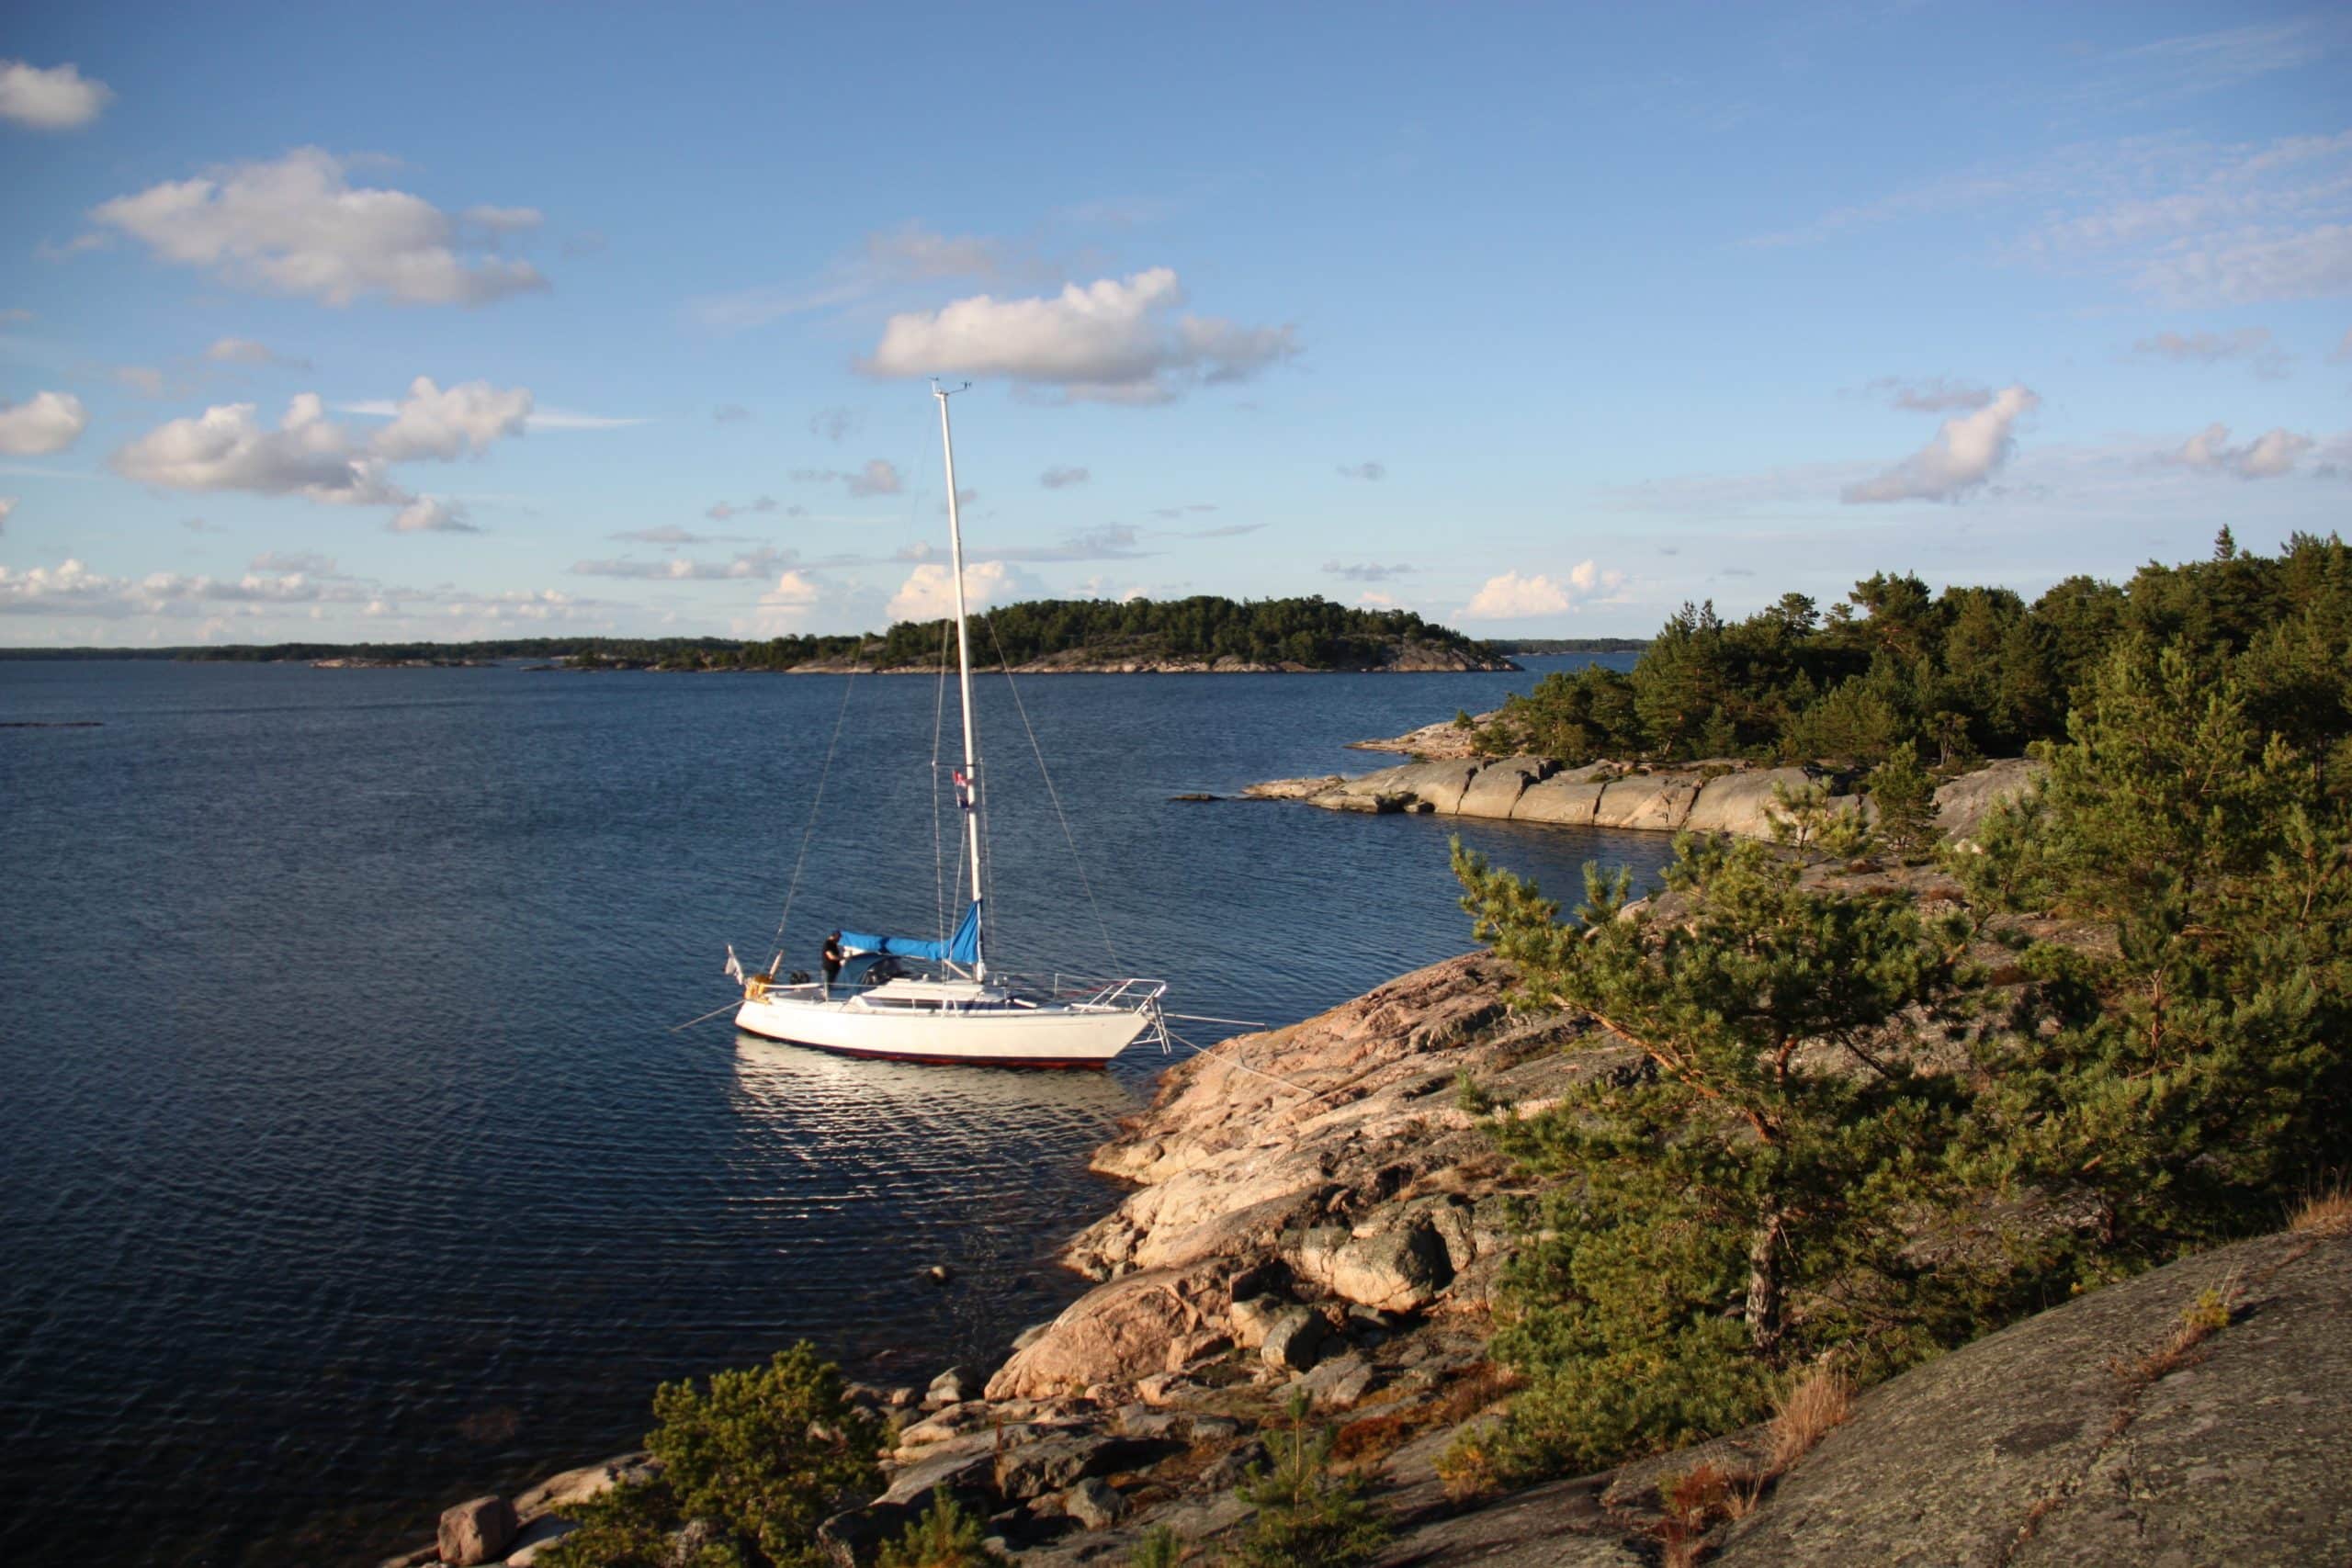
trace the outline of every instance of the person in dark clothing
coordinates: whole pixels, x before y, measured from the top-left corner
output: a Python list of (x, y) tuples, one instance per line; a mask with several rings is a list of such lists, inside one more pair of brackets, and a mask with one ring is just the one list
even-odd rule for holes
[(825, 940), (820, 955), (827, 996), (837, 979), (844, 962), (841, 932), (835, 930)]

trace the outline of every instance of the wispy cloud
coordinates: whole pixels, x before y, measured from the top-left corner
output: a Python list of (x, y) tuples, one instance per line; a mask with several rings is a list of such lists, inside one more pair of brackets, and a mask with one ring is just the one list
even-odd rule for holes
[(1387, 471), (1384, 464), (1375, 460), (1369, 460), (1357, 464), (1338, 466), (1337, 470), (1341, 476), (1366, 481), (1379, 481), (1385, 479)]
[(1385, 565), (1374, 563), (1343, 563), (1335, 559), (1326, 562), (1321, 569), (1324, 572), (1351, 581), (1377, 582), (1411, 573), (1414, 568), (1404, 564)]
[(2256, 376), (2269, 380), (2286, 376), (2290, 360), (2267, 328), (2243, 328), (2225, 333), (2200, 332), (2184, 334), (2167, 330), (2136, 341), (2132, 351), (2138, 356), (2177, 363), (2212, 365), (2233, 360), (2245, 361)]

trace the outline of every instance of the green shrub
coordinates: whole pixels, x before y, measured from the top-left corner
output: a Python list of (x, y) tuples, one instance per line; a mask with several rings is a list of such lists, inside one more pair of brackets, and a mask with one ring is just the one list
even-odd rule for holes
[(1228, 1559), (1241, 1568), (1347, 1568), (1370, 1561), (1392, 1533), (1365, 1498), (1365, 1485), (1360, 1479), (1334, 1477), (1329, 1469), (1330, 1435), (1306, 1426), (1307, 1402), (1303, 1393), (1293, 1393), (1287, 1427), (1268, 1438), (1269, 1462), (1252, 1469), (1238, 1495), (1260, 1510)]
[(663, 1568), (672, 1551), (671, 1533), (694, 1521), (708, 1540), (696, 1548), (688, 1568), (812, 1568), (830, 1560), (815, 1546), (815, 1528), (833, 1513), (862, 1501), (879, 1487), (880, 1427), (845, 1402), (838, 1371), (804, 1342), (776, 1355), (766, 1368), (717, 1372), (706, 1391), (690, 1381), (661, 1385), (652, 1401), (657, 1425), (645, 1442), (664, 1468), (657, 1481), (624, 1487), (579, 1511), (580, 1528), (548, 1556), (552, 1568)]
[(982, 1520), (965, 1514), (960, 1506), (944, 1488), (935, 1491), (925, 1511), (911, 1522), (896, 1542), (885, 1543), (876, 1568), (1012, 1568), (1009, 1560), (983, 1545)]

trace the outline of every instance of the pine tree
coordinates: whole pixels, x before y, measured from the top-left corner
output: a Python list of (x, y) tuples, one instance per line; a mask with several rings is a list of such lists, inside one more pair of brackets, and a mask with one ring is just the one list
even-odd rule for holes
[(1931, 856), (1939, 841), (1934, 782), (1918, 761), (1916, 744), (1905, 740), (1871, 774), (1866, 788), (1878, 812), (1877, 835), (1896, 855), (1909, 862)]
[(2001, 1115), (2016, 1141), (2000, 1154), (2032, 1179), (2091, 1190), (2103, 1202), (2100, 1271), (2162, 1258), (2181, 1247), (2268, 1224), (2296, 1186), (2352, 1156), (2352, 811), (2326, 788), (2324, 769), (2251, 718), (2243, 684), (2222, 657), (2131, 637), (2116, 648), (2071, 717), (2069, 741), (2046, 751), (2051, 772), (2041, 796), (1996, 815), (1983, 855), (1958, 863), (1977, 900), (2091, 920), (2112, 933), (2112, 952), (2045, 942), (2027, 950), (2028, 966), (2041, 978), (2048, 1038), (2015, 1044), (1992, 1062)]
[(1941, 1155), (1957, 1135), (1964, 1099), (1953, 1084), (1916, 1075), (1880, 1042), (1892, 1020), (1947, 989), (1962, 932), (1957, 920), (1926, 922), (1905, 899), (1815, 895), (1799, 886), (1799, 866), (1762, 846), (1683, 837), (1657, 905), (1632, 907), (1629, 878), (1588, 868), (1586, 900), (1573, 925), (1535, 888), (1456, 845), (1453, 863), (1479, 934), (1515, 967), (1520, 1000), (1580, 1012), (1639, 1054), (1637, 1068), (1595, 1080), (1542, 1116), (1502, 1124), (1505, 1148), (1536, 1170), (1572, 1179), (1547, 1190), (1540, 1229), (1522, 1248), (1508, 1281), (1515, 1320), (1496, 1340), (1497, 1352), (1530, 1377), (1503, 1442), (1507, 1471), (1593, 1465), (1734, 1427), (1756, 1417), (1781, 1368), (1840, 1347), (1869, 1369), (1897, 1365), (1966, 1332), (1968, 1314), (1907, 1251), (1902, 1221), (1945, 1192)]

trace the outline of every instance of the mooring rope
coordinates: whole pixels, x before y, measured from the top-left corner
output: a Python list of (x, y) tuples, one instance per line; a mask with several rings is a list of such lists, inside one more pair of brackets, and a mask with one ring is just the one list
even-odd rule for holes
[[(1314, 1099), (1318, 1099), (1336, 1091), (1332, 1089), (1317, 1090), (1271, 1073), (1264, 1072), (1229, 1055), (1216, 1059), (1224, 1066), (1260, 1077)], [(1215, 1048), (1200, 1046), (1170, 1029), (1166, 1032), (1170, 1040), (1202, 1056), (1212, 1056)], [(1221, 1043), (1230, 1043), (1229, 1038)]]
[(841, 703), (822, 767), (776, 931), (773, 939), (776, 953), (768, 969), (772, 976), (780, 965), (783, 955), (782, 942), (809, 848), (856, 676), (859, 650), (853, 650), (852, 663), (845, 681)]

